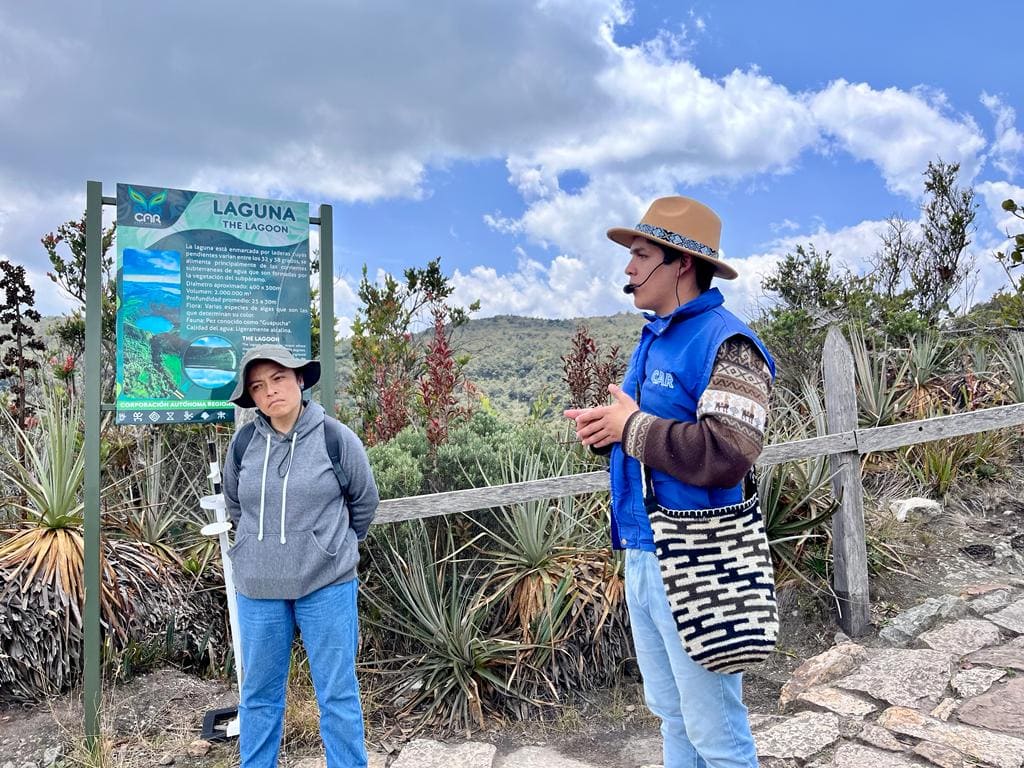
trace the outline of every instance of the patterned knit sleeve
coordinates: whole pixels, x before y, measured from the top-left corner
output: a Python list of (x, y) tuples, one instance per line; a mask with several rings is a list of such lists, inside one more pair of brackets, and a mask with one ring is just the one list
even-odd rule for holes
[(762, 450), (772, 378), (767, 363), (754, 343), (744, 336), (734, 336), (724, 342), (718, 351), (709, 382), (698, 403), (697, 422), (688, 422), (656, 417), (639, 410), (627, 420), (621, 444), (627, 453), (653, 468), (667, 473), (679, 480), (700, 487), (730, 487), (740, 482)]

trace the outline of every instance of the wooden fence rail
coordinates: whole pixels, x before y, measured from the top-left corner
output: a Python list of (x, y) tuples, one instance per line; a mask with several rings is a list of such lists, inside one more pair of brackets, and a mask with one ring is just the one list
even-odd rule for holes
[[(766, 446), (756, 464), (763, 466), (826, 455), (833, 459), (833, 490), (840, 503), (833, 519), (834, 588), (839, 599), (840, 624), (849, 635), (856, 638), (868, 631), (868, 578), (863, 523), (862, 490), (858, 457), (864, 454), (996, 429), (1024, 425), (1024, 404), (1009, 405), (879, 427), (856, 428), (857, 412), (849, 347), (839, 331), (833, 327), (827, 337), (823, 361), (825, 366), (826, 406), (831, 434)], [(608, 490), (608, 472), (603, 470), (524, 482), (381, 501), (374, 524), (392, 523), (447, 514), (469, 512), (520, 503)]]

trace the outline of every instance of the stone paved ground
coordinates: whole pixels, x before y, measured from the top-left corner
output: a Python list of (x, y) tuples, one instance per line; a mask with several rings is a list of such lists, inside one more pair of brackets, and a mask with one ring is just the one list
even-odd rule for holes
[[(898, 768), (915, 766), (1017, 768), (1024, 766), (1024, 660), (1024, 582), (1008, 578), (1002, 582), (965, 585), (958, 594), (926, 602), (894, 618), (878, 644), (871, 647), (842, 638), (835, 646), (803, 663), (782, 690), (778, 711), (751, 714), (761, 764), (766, 768), (798, 767), (819, 768)], [(410, 741), (390, 764), (390, 768), (594, 768), (660, 765), (660, 743), (646, 735), (641, 739), (627, 739), (600, 760), (582, 759), (554, 745), (520, 747), (502, 754), (491, 744), (476, 742), (449, 745), (429, 740)]]
[[(878, 634), (854, 642), (839, 633), (833, 646), (799, 664), (781, 690), (777, 701), (759, 701), (750, 714), (762, 768), (900, 768), (912, 766), (1024, 768), (1024, 537), (1018, 528), (994, 530), (991, 518), (982, 527), (992, 535), (973, 548), (960, 539), (944, 548), (935, 543), (914, 567), (926, 568), (918, 598), (901, 601), (908, 608), (887, 618)], [(660, 765), (660, 738), (648, 719), (637, 718), (637, 724), (611, 729), (604, 739), (585, 739), (572, 735), (448, 742), (419, 739), (371, 755), (371, 768), (652, 768)], [(173, 741), (167, 738), (168, 708), (152, 695), (151, 677), (137, 679), (126, 689), (148, 706), (131, 710), (133, 720), (118, 731), (153, 735), (154, 750), (137, 760), (135, 742), (113, 745), (112, 766), (170, 765), (218, 768), (238, 765), (234, 745), (195, 743), (195, 732)], [(0, 712), (0, 768), (37, 768), (76, 764), (62, 755), (58, 713), (36, 712), (26, 716)], [(209, 703), (232, 695), (222, 683), (188, 680), (176, 695)], [(283, 759), (287, 768), (325, 768), (322, 758), (291, 753)], [(1024, 504), (1013, 512), (1024, 526)], [(177, 728), (194, 731), (194, 723), (181, 722)], [(71, 706), (69, 720), (80, 718)]]

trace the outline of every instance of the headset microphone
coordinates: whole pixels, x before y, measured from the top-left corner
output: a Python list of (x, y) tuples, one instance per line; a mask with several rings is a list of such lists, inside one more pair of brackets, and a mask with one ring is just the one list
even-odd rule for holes
[(645, 279), (638, 284), (628, 283), (621, 288), (625, 294), (633, 294), (636, 290), (647, 282), (658, 268), (664, 265), (671, 263), (674, 259), (671, 260), (663, 258), (663, 261), (653, 268)]

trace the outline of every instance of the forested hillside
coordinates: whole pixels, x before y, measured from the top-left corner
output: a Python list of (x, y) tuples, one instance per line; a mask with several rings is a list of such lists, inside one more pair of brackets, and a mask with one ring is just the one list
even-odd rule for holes
[[(628, 360), (644, 321), (640, 313), (621, 313), (609, 316), (556, 320), (505, 315), (471, 320), (456, 331), (453, 341), (458, 351), (470, 355), (465, 372), (499, 414), (515, 418), (527, 414), (534, 402), (551, 400), (547, 410), (555, 410), (565, 405), (568, 398), (567, 390), (562, 380), (563, 368), (561, 357), (569, 352), (572, 337), (579, 325), (584, 324), (597, 344), (599, 353), (604, 355), (617, 345), (624, 360)], [(350, 376), (352, 362), (348, 340), (341, 340), (338, 350), (339, 379), (343, 389)]]

